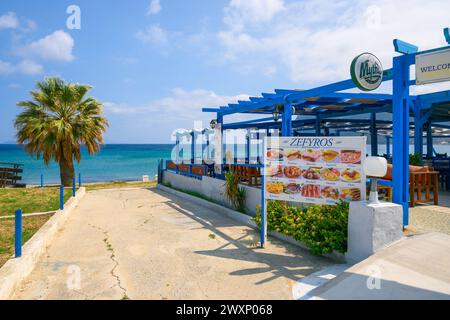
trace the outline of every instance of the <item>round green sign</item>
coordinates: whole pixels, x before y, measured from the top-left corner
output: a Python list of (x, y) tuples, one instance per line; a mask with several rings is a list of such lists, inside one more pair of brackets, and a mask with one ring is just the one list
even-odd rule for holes
[(380, 61), (377, 57), (372, 54), (368, 53), (363, 53), (354, 58), (351, 64), (350, 71), (352, 80), (358, 88), (364, 91), (371, 91), (377, 89), (381, 84), (383, 80), (383, 69), (382, 65)]

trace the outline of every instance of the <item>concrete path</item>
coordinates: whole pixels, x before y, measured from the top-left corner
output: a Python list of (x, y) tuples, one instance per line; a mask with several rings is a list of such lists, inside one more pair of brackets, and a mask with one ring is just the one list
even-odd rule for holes
[(379, 252), (358, 264), (353, 266), (324, 285), (309, 293), (314, 299), (422, 299), (439, 299), (450, 300), (450, 236), (439, 233), (428, 233), (403, 240)]
[(327, 259), (311, 256), (307, 251), (273, 239), (265, 250), (254, 247), (259, 240), (257, 232), (234, 221), (184, 200), (157, 190), (133, 189), (118, 189), (89, 192), (50, 246), (34, 271), (15, 294), (15, 299), (234, 299), (293, 299), (293, 285), (300, 279), (335, 263)]

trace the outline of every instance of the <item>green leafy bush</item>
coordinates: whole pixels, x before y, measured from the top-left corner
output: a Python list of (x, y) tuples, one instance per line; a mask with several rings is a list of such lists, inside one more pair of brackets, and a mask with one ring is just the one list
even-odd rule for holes
[[(276, 231), (292, 237), (308, 246), (313, 254), (319, 254), (330, 253), (334, 251), (345, 253), (347, 250), (347, 232), (349, 205), (343, 201), (334, 206), (324, 205), (313, 205), (305, 209), (300, 208), (287, 205), (287, 203), (282, 201), (268, 201), (267, 206), (267, 221), (269, 230)], [(258, 226), (261, 226), (261, 211), (259, 207), (256, 217), (254, 219)]]
[(245, 189), (239, 186), (239, 179), (236, 174), (231, 171), (225, 173), (225, 193), (227, 198), (228, 198), (235, 209), (245, 214), (246, 209), (245, 204), (246, 193)]
[(413, 154), (410, 154), (409, 157), (409, 164), (411, 165), (418, 166), (422, 166), (423, 164), (422, 157), (417, 153)]

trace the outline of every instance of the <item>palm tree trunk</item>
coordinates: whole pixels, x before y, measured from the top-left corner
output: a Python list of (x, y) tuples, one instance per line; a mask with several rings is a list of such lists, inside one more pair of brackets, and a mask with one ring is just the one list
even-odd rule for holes
[(68, 187), (72, 186), (72, 182), (75, 175), (75, 172), (74, 168), (73, 163), (68, 164), (63, 162), (62, 162), (60, 163), (59, 164), (60, 168), (60, 172), (61, 184), (66, 187)]

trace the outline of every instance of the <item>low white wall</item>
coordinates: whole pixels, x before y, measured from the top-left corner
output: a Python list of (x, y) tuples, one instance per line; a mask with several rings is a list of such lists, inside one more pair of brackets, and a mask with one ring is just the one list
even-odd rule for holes
[[(231, 206), (225, 194), (225, 181), (205, 176), (202, 180), (200, 180), (178, 174), (168, 171), (164, 171), (163, 178), (163, 183), (170, 183), (171, 186), (178, 189), (194, 191), (202, 194), (220, 203)], [(253, 217), (256, 213), (256, 207), (261, 204), (261, 189), (247, 186), (241, 184), (240, 187), (243, 187), (246, 191), (246, 203), (247, 213)]]
[(9, 299), (19, 285), (33, 270), (39, 258), (44, 252), (46, 247), (50, 244), (57, 232), (67, 220), (87, 191), (83, 187), (78, 190), (75, 198), (71, 198), (64, 206), (64, 210), (58, 210), (34, 235), (22, 248), (22, 256), (19, 258), (13, 258), (6, 262), (4, 266), (0, 268), (0, 300)]

